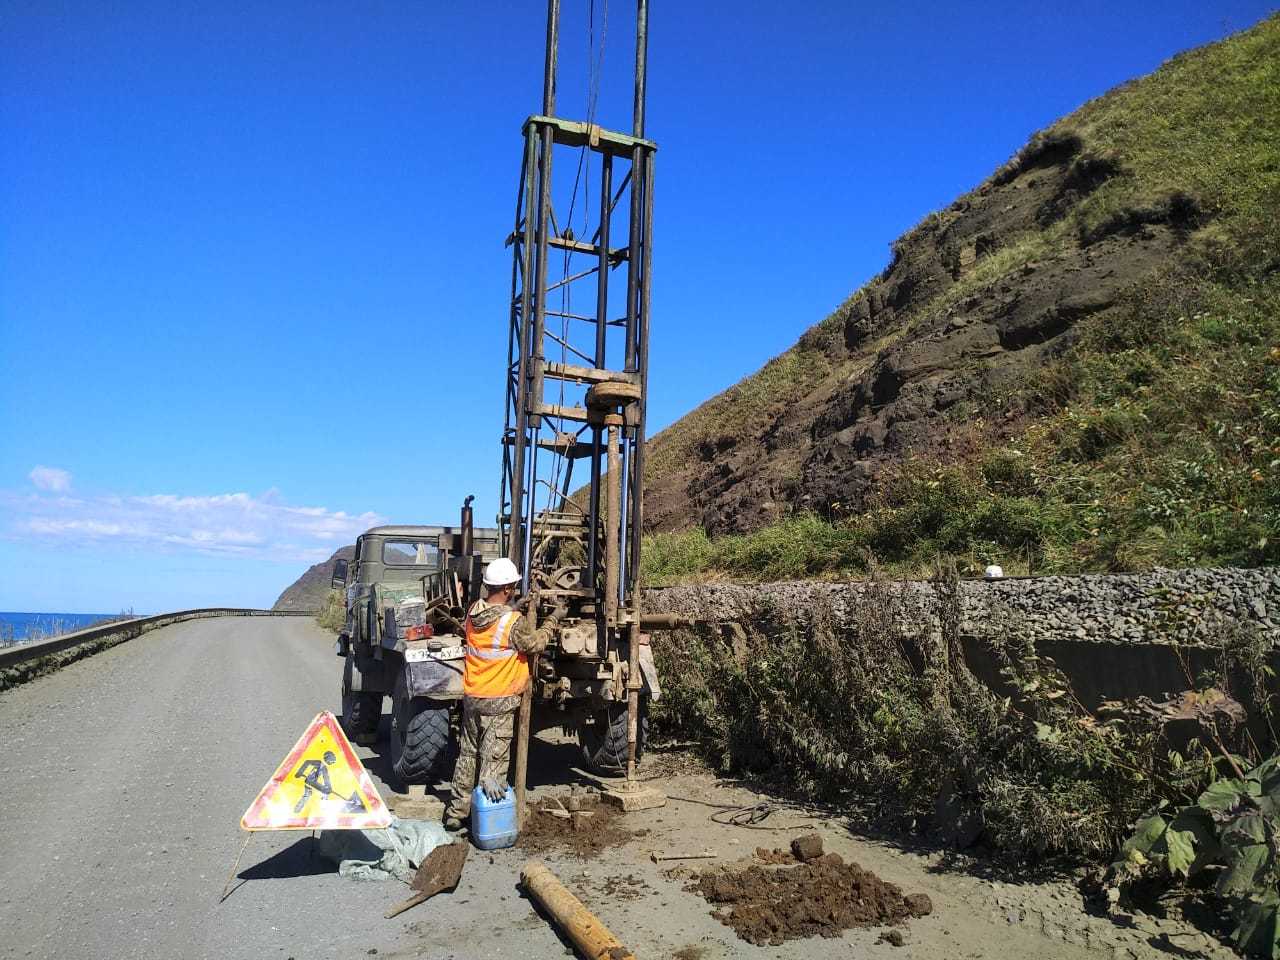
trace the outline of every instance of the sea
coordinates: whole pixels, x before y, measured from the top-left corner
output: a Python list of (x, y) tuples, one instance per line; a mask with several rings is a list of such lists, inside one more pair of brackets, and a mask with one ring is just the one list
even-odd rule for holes
[(99, 614), (40, 612), (10, 612), (0, 611), (0, 645), (41, 640), (82, 629), (100, 621), (119, 618), (121, 614)]

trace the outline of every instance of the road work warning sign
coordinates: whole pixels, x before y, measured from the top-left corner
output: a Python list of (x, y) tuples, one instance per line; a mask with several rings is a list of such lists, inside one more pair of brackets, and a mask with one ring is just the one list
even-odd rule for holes
[(241, 826), (247, 831), (319, 829), (368, 829), (389, 827), (391, 816), (332, 713), (325, 711), (317, 715), (242, 817)]

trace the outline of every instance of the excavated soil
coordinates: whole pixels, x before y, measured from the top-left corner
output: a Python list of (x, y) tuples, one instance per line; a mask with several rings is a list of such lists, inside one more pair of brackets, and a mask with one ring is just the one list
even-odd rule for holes
[[(932, 911), (931, 903), (925, 894), (904, 895), (900, 888), (853, 863), (846, 863), (838, 854), (829, 853), (795, 866), (771, 867), (755, 865), (714, 869), (703, 874), (687, 889), (701, 894), (708, 902), (722, 906), (711, 914), (736, 932), (740, 938), (756, 945), (778, 945), (788, 940), (820, 936), (833, 939), (849, 928), (898, 924), (913, 916), (922, 916)], [(781, 859), (790, 856), (786, 851), (773, 851)]]
[(519, 848), (531, 854), (554, 852), (568, 854), (581, 859), (592, 859), (609, 849), (622, 845), (635, 837), (644, 835), (647, 831), (634, 831), (626, 828), (620, 811), (593, 798), (576, 800), (577, 811), (566, 818), (555, 814), (568, 812), (568, 797), (561, 800), (550, 800), (530, 809), (526, 823), (516, 844)]

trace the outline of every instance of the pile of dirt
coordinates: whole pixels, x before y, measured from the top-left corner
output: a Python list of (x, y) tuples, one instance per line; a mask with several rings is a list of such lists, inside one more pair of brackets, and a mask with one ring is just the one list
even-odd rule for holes
[(644, 835), (647, 831), (633, 831), (622, 825), (620, 811), (592, 797), (575, 797), (547, 800), (531, 809), (516, 846), (533, 855), (549, 852), (565, 853), (581, 859), (595, 858), (606, 850), (622, 845), (635, 837)]
[(754, 856), (764, 863), (774, 865), (792, 865), (798, 862), (794, 855), (789, 851), (781, 849), (775, 849), (771, 850), (763, 847), (757, 847)]
[[(820, 936), (833, 939), (849, 928), (899, 924), (910, 917), (924, 916), (932, 911), (932, 903), (926, 894), (903, 895), (901, 889), (854, 863), (847, 863), (837, 854), (828, 852), (788, 867), (755, 866), (714, 868), (701, 875), (687, 890), (701, 894), (709, 903), (727, 905), (711, 914), (735, 930), (739, 937), (755, 945), (777, 945), (787, 940)], [(762, 859), (785, 862), (792, 854), (776, 849)]]

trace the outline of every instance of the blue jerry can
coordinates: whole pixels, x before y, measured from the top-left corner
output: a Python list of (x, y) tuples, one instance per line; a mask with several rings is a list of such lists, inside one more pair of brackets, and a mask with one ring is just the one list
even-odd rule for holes
[(477, 848), (489, 850), (513, 846), (518, 836), (515, 796), (512, 788), (508, 786), (502, 799), (495, 802), (488, 799), (480, 787), (473, 789), (470, 831), (472, 841)]

